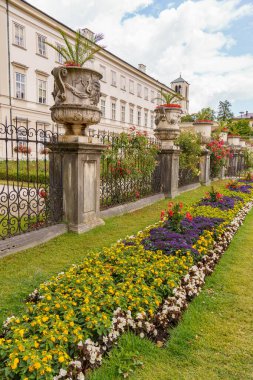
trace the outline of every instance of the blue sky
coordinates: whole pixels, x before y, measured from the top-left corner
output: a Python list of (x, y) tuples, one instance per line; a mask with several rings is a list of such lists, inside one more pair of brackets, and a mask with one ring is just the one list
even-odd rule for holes
[(105, 44), (108, 50), (135, 66), (143, 62), (147, 67), (147, 73), (168, 85), (182, 72), (182, 76), (190, 83), (190, 111), (195, 112), (203, 107), (210, 106), (216, 109), (219, 101), (227, 99), (231, 102), (235, 115), (244, 110), (253, 111), (253, 1), (246, 0), (120, 0), (70, 0), (30, 0), (31, 3), (59, 20), (72, 28), (87, 27), (98, 33), (102, 32), (105, 36)]

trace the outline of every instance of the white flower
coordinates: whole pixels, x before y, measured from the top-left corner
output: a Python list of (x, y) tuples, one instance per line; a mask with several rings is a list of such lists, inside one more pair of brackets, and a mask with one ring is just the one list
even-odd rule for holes
[(67, 375), (67, 371), (66, 370), (61, 368), (59, 374), (62, 378), (63, 377)]

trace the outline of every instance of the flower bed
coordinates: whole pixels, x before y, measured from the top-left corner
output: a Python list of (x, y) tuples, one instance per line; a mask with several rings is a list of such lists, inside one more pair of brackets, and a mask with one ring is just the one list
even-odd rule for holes
[[(209, 205), (191, 207), (185, 212), (181, 204), (169, 204), (168, 217), (162, 212), (162, 220), (140, 232), (136, 236), (128, 237), (109, 248), (105, 248), (99, 253), (92, 253), (79, 265), (74, 265), (67, 271), (59, 274), (43, 284), (27, 298), (27, 313), (21, 317), (11, 317), (5, 322), (0, 341), (0, 378), (13, 379), (84, 379), (86, 370), (100, 365), (103, 353), (108, 350), (123, 332), (130, 329), (142, 337), (146, 336), (159, 342), (167, 338), (167, 326), (177, 322), (188, 303), (200, 290), (206, 275), (212, 272), (216, 262), (224, 251), (252, 205), (251, 194), (242, 193), (241, 200), (235, 202), (234, 207), (226, 211)], [(232, 192), (226, 189), (226, 196), (232, 196)], [(178, 240), (179, 245), (174, 244)]]

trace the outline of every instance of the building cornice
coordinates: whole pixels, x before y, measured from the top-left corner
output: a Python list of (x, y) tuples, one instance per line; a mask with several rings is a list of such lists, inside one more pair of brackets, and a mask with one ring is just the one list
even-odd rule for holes
[(20, 69), (27, 70), (29, 69), (29, 67), (21, 63), (14, 61), (12, 61), (11, 64), (16, 67)]

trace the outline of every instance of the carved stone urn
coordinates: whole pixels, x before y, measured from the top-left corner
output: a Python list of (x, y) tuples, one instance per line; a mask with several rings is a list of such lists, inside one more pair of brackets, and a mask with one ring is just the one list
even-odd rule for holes
[(99, 123), (101, 118), (101, 111), (97, 106), (100, 99), (100, 80), (103, 76), (98, 72), (92, 69), (73, 66), (69, 67), (61, 66), (53, 69), (52, 74), (54, 77), (54, 90), (52, 94), (54, 98), (55, 104), (50, 108), (52, 120), (57, 123), (63, 124), (65, 128), (65, 135), (88, 135), (88, 130), (90, 125)]
[(162, 141), (162, 147), (163, 149), (175, 147), (174, 144), (175, 139), (179, 136), (180, 133), (179, 124), (181, 117), (182, 112), (181, 107), (177, 106), (177, 107), (171, 105), (164, 107), (165, 106), (160, 106), (155, 109), (155, 123), (157, 127), (154, 131), (154, 135), (160, 140)]

